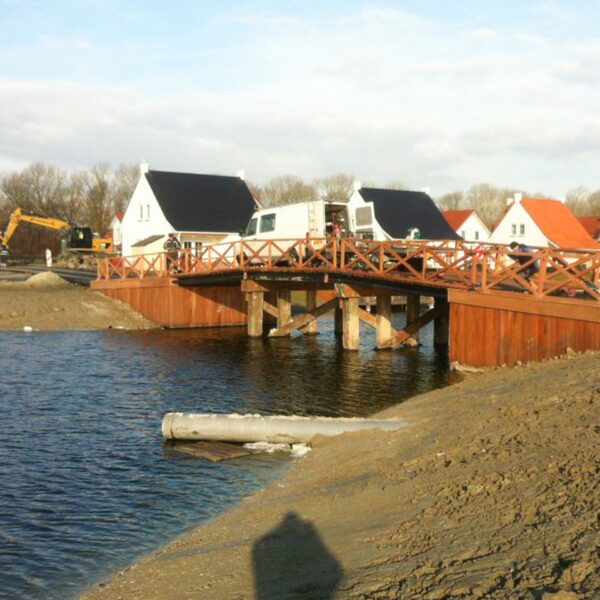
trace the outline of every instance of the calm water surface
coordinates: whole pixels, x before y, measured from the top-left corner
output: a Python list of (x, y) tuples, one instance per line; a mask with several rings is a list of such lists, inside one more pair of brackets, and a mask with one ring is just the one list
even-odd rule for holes
[[(137, 332), (1, 332), (0, 374), (0, 598), (62, 599), (75, 597), (86, 587), (107, 578), (110, 573), (224, 509), (283, 473), (291, 460), (281, 456), (256, 456), (215, 464), (202, 459), (181, 456), (163, 445), (160, 429), (161, 418), (168, 411), (254, 412), (280, 414), (343, 416), (365, 415), (448, 382), (447, 356), (432, 349), (431, 331), (426, 329), (418, 351), (375, 352), (373, 333), (363, 332), (360, 353), (343, 352), (332, 332), (332, 320), (320, 321), (320, 336), (285, 339), (248, 339), (243, 329)], [(400, 327), (405, 315), (397, 314), (395, 326)]]

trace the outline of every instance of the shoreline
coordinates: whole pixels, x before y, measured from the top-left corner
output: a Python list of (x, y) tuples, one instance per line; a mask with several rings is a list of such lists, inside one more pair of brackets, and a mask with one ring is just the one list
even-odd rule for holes
[(597, 515), (600, 503), (597, 481), (600, 403), (599, 353), (589, 353), (472, 375), (460, 383), (419, 395), (376, 415), (411, 420), (413, 427), (394, 433), (367, 431), (314, 440), (314, 452), (295, 462), (281, 479), (118, 573), (107, 582), (86, 590), (81, 597), (88, 600), (127, 598), (452, 598), (589, 598), (600, 585), (600, 560), (594, 550), (600, 543)]

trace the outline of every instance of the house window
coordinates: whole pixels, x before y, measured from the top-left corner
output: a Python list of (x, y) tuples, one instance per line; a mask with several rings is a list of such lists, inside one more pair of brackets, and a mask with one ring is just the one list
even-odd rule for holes
[(192, 249), (192, 242), (190, 241), (185, 241), (183, 244), (184, 249)]
[(144, 208), (142, 204), (139, 205), (140, 210), (139, 215), (139, 220), (142, 221), (144, 217)]
[(517, 228), (516, 224), (512, 223), (514, 224), (511, 224), (511, 236), (516, 236)]
[(474, 237), (476, 241), (479, 240), (479, 231), (475, 231), (474, 236)]
[(524, 236), (525, 234), (525, 224), (520, 224), (519, 229), (519, 234), (520, 236)]
[(271, 232), (275, 230), (276, 214), (272, 212), (272, 214), (263, 215), (261, 218), (260, 227), (260, 233)]
[(461, 230), (461, 237), (464, 239), (466, 239), (466, 232), (465, 230)]
[(146, 220), (149, 220), (150, 218), (150, 204), (147, 204), (146, 207)]

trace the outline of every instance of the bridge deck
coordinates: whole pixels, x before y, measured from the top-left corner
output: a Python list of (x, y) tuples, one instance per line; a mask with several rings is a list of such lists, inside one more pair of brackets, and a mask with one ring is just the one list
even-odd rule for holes
[(448, 241), (409, 241), (380, 242), (351, 239), (333, 239), (311, 240), (301, 239), (234, 242), (207, 246), (195, 251), (185, 250), (172, 260), (166, 254), (130, 258), (104, 259), (99, 262), (98, 275), (99, 280), (174, 276), (182, 286), (234, 283), (247, 278), (267, 278), (291, 282), (336, 282), (370, 286), (441, 296), (449, 289), (501, 293), (520, 292), (537, 298), (559, 297), (600, 303), (600, 252), (563, 249), (535, 248), (532, 253), (515, 252), (506, 246)]

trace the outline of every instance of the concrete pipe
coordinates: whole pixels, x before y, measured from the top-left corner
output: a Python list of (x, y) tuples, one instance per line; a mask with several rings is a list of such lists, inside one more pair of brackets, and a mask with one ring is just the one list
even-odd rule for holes
[(409, 426), (407, 422), (392, 419), (386, 420), (379, 420), (356, 418), (337, 418), (315, 417), (246, 415), (233, 414), (225, 415), (213, 414), (167, 413), (162, 422), (162, 432), (165, 439), (188, 440), (207, 440), (244, 443), (253, 442), (285, 443), (292, 444), (309, 442), (315, 435), (335, 436), (342, 433), (376, 428), (386, 431), (394, 431)]

